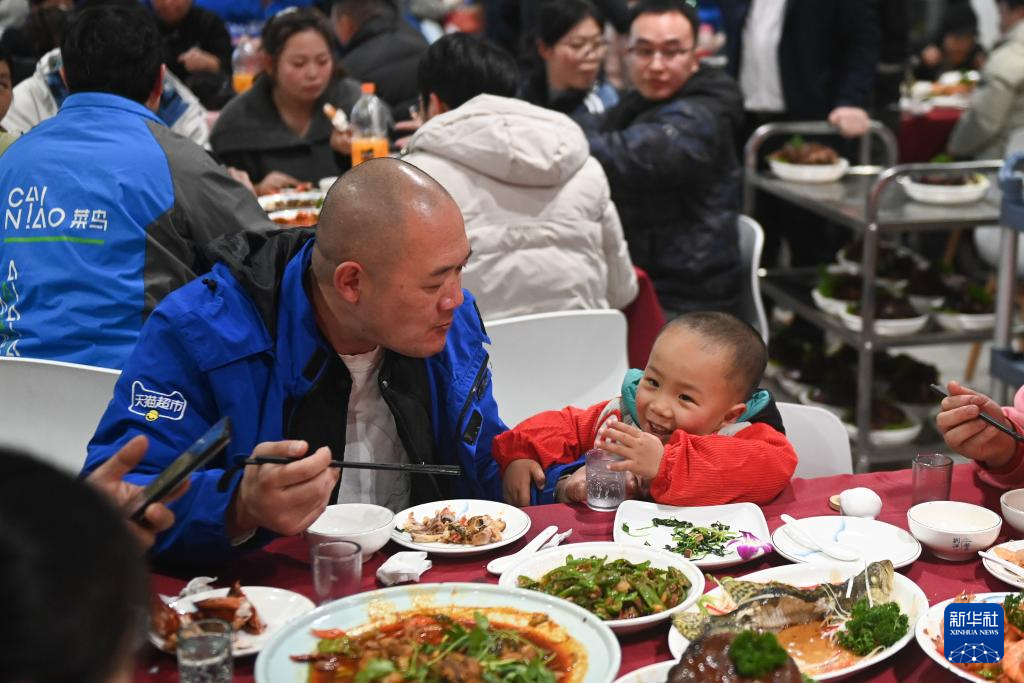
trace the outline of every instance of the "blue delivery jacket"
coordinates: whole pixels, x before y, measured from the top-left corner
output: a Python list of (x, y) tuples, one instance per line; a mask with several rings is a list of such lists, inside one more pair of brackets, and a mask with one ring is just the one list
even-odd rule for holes
[[(224, 492), (217, 485), (225, 471), (248, 456), (259, 442), (304, 438), (313, 450), (327, 444), (335, 459), (343, 459), (350, 375), (317, 326), (304, 283), (313, 245), (312, 232), (292, 229), (268, 234), (245, 233), (227, 238), (214, 245), (221, 259), (208, 274), (175, 291), (158, 306), (141, 330), (138, 344), (125, 365), (111, 401), (90, 444), (84, 472), (92, 471), (137, 433), (147, 434), (150, 444), (145, 458), (128, 480), (142, 484), (150, 480), (223, 415), (231, 417), (234, 434), (228, 449), (193, 477), (188, 492), (172, 505), (177, 523), (158, 537), (152, 552), (164, 561), (210, 564), (225, 560), (234, 552), (224, 526), (225, 513), (242, 473), (233, 473)], [(493, 437), (504, 430), (491, 391), (485, 330), (469, 292), (457, 311), (443, 352), (426, 359), (409, 358), (387, 350), (378, 375), (380, 390), (396, 420), (399, 435), (410, 461), (461, 465), (462, 477), (414, 477), (413, 503), (459, 497), (501, 500), (500, 472), (489, 451)], [(262, 531), (246, 546), (266, 543), (273, 535)]]

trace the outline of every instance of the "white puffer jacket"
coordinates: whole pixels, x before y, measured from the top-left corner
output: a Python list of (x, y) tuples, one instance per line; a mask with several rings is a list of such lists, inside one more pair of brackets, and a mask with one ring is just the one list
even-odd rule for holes
[(411, 138), (404, 159), (431, 175), (446, 188), (461, 208), (473, 254), (462, 282), (474, 294), (485, 320), (550, 311), (624, 307), (636, 297), (637, 282), (616, 208), (611, 200), (608, 182), (601, 165), (589, 155), (589, 146), (581, 129), (568, 116), (518, 100), (481, 94), (457, 108), (428, 120)]

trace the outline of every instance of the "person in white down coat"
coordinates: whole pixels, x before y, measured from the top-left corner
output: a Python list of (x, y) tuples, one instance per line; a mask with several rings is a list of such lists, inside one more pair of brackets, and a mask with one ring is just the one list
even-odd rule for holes
[(626, 307), (637, 295), (637, 280), (604, 170), (591, 156), (583, 131), (568, 116), (511, 98), (517, 89), (518, 73), (514, 58), (482, 37), (452, 33), (433, 43), (419, 63), (418, 80), (424, 124), (409, 140), (404, 159), (428, 173), (445, 187), (461, 208), (473, 254), (463, 276), (463, 285), (475, 294), (484, 320), (553, 311)]

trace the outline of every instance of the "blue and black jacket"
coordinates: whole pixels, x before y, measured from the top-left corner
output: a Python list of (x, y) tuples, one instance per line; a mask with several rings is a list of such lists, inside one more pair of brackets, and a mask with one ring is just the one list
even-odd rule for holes
[[(228, 558), (233, 550), (224, 528), (225, 513), (242, 473), (233, 474), (224, 492), (217, 485), (225, 471), (240, 462), (261, 442), (304, 438), (313, 450), (326, 444), (336, 460), (344, 457), (346, 419), (351, 380), (346, 367), (319, 330), (304, 285), (313, 246), (312, 231), (288, 230), (265, 235), (247, 234), (230, 237), (215, 245), (221, 261), (206, 275), (173, 293), (157, 308), (147, 322), (115, 388), (114, 396), (89, 447), (85, 471), (92, 471), (137, 433), (147, 434), (151, 444), (144, 460), (129, 478), (137, 483), (146, 483), (222, 416), (230, 416), (235, 434), (226, 452), (193, 477), (189, 491), (171, 506), (176, 515), (176, 526), (159, 536), (152, 552), (163, 559), (208, 564)], [(457, 309), (443, 352), (424, 360), (386, 351), (378, 376), (379, 388), (395, 419), (398, 435), (411, 462), (461, 465), (462, 477), (420, 477), (412, 487), (413, 503), (461, 497), (501, 500), (500, 473), (489, 449), (493, 436), (505, 430), (491, 392), (485, 331), (471, 295), (467, 292), (464, 304)], [(260, 531), (251, 544), (266, 543), (273, 535)]]

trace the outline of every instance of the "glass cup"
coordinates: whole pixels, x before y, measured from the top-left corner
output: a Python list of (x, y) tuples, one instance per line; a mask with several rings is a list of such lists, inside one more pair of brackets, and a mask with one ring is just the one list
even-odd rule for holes
[(587, 506), (596, 511), (614, 511), (625, 500), (627, 472), (623, 471), (610, 471), (607, 466), (614, 462), (620, 462), (624, 458), (599, 449), (593, 449), (585, 454), (586, 473)]
[(233, 678), (232, 635), (232, 626), (225, 621), (217, 619), (202, 619), (181, 627), (178, 632), (177, 657), (180, 683), (231, 683)]
[(924, 453), (915, 455), (912, 465), (912, 505), (935, 500), (948, 500), (950, 496), (953, 460), (948, 456), (942, 454), (928, 453)]
[(360, 589), (362, 573), (362, 550), (359, 544), (349, 541), (332, 541), (315, 545), (311, 553), (312, 557), (313, 587), (317, 598), (317, 603), (321, 605), (343, 597), (357, 593)]

